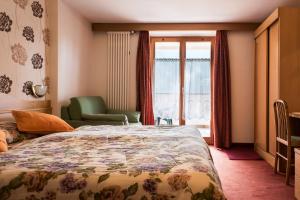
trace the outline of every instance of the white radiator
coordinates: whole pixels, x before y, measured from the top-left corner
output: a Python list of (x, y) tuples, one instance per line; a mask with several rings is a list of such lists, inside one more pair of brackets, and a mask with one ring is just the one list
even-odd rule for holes
[(107, 102), (108, 108), (112, 109), (123, 110), (128, 110), (129, 98), (129, 81), (130, 76), (129, 72), (130, 68), (129, 66), (130, 62), (130, 32), (108, 32), (108, 67), (107, 98)]

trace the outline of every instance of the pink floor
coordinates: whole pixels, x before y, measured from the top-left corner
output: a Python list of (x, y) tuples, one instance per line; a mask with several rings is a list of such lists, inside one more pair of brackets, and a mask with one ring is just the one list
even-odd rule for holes
[(262, 160), (229, 160), (227, 156), (224, 152), (218, 150), (211, 146), (211, 151), (214, 161), (216, 167), (218, 171), (222, 184), (223, 189), (228, 200), (294, 200), (294, 190), (293, 186), (286, 186), (284, 176), (280, 175), (275, 175), (272, 168), (269, 164)]

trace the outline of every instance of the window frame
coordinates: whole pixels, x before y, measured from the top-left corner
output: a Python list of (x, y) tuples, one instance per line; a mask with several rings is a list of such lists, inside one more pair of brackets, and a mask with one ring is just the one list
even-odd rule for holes
[[(176, 37), (172, 36), (173, 37), (166, 36), (168, 37), (162, 37), (156, 36), (154, 37), (150, 37), (150, 63), (151, 69), (155, 70), (154, 69), (155, 49), (155, 43), (158, 42), (179, 42), (180, 46), (180, 87), (179, 108), (179, 124), (181, 125), (185, 125), (184, 112), (185, 112), (184, 103), (184, 92), (185, 87), (184, 82), (184, 77), (186, 54), (186, 43), (189, 42), (211, 42), (211, 72), (213, 71), (212, 70), (214, 51), (215, 36), (180, 36)], [(203, 137), (208, 144), (213, 144), (213, 135), (211, 132), (210, 137)], [(203, 125), (197, 125), (197, 127), (202, 128), (209, 128), (209, 126)], [(153, 75), (153, 83), (155, 78)], [(212, 84), (212, 80), (211, 78), (211, 82)]]

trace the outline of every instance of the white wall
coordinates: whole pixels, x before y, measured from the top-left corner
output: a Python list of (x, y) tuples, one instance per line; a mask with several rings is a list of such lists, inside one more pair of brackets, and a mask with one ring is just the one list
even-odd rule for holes
[[(234, 143), (250, 143), (254, 142), (254, 44), (255, 46), (253, 32), (228, 32), (228, 38), (230, 55), (232, 95), (232, 139)], [(91, 87), (90, 93), (94, 95), (99, 95), (105, 98), (107, 93), (106, 89), (107, 81), (107, 37), (106, 33), (99, 33), (94, 33), (92, 63), (92, 68), (90, 73), (91, 79), (90, 83)], [(130, 106), (131, 110), (135, 110), (136, 100), (136, 92), (135, 73), (136, 55), (138, 40), (138, 34), (132, 35), (131, 45), (131, 71), (132, 81), (130, 85), (130, 99), (131, 97)]]
[[(59, 5), (58, 40), (58, 95), (57, 99), (58, 103), (58, 110), (64, 104), (68, 104), (70, 98), (76, 96), (89, 95), (89, 79), (91, 74), (90, 71), (90, 55), (92, 51), (93, 34), (91, 28), (91, 24), (83, 17), (76, 11), (63, 1), (60, 1)], [(59, 113), (59, 110), (55, 112), (55, 113)]]
[(255, 54), (255, 42), (253, 32), (228, 32), (228, 39), (230, 55), (231, 81), (232, 103), (232, 141), (235, 143), (254, 143), (254, 68), (255, 62), (254, 58)]
[[(95, 95), (102, 96), (106, 101), (107, 93), (107, 72), (108, 74), (107, 67), (107, 34), (103, 32), (95, 32), (94, 36), (92, 52), (92, 67), (90, 73), (90, 88), (89, 93)], [(130, 48), (130, 74), (129, 93), (130, 91), (129, 98), (129, 109), (133, 111), (136, 109), (136, 60), (138, 41), (139, 36), (136, 32), (136, 34), (131, 35)]]

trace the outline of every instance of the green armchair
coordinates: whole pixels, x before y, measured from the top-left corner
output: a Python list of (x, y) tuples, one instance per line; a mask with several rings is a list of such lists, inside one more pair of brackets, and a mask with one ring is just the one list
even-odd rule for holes
[(101, 96), (84, 96), (80, 97), (75, 97), (71, 98), (71, 102), (69, 106), (63, 106), (61, 109), (61, 118), (75, 128), (85, 125), (120, 125), (137, 124), (141, 124), (139, 120), (140, 120), (140, 112), (136, 112), (122, 111), (107, 109), (107, 108)]

